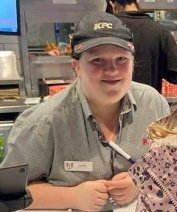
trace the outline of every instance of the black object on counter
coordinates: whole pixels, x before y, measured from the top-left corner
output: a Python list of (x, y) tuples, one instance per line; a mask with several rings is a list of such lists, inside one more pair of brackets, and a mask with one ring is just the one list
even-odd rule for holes
[(25, 164), (24, 165), (20, 165), (0, 168), (0, 211), (7, 212), (9, 212), (26, 208), (28, 206), (32, 203), (32, 197), (29, 190), (27, 188), (27, 182), (28, 166), (29, 165)]

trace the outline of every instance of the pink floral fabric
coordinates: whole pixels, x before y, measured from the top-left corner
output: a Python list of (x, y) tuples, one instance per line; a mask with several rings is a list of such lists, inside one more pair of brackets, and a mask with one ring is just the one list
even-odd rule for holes
[(177, 212), (177, 148), (175, 147), (162, 145), (162, 146), (154, 142), (148, 151), (143, 157), (130, 167), (129, 173), (132, 178), (134, 182), (140, 189), (140, 193), (138, 198), (138, 202), (136, 211), (139, 212)]

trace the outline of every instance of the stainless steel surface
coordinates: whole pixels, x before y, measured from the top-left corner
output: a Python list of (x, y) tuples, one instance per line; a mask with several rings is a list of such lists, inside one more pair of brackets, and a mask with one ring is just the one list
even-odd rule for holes
[(18, 85), (20, 96), (21, 98), (25, 98), (26, 97), (24, 85), (24, 79), (22, 78), (18, 78), (20, 79), (16, 79), (10, 80), (12, 79), (4, 80), (0, 80), (0, 85), (10, 85), (8, 86), (13, 85)]
[(11, 84), (12, 85), (21, 83), (23, 80), (23, 78), (18, 78), (20, 79), (16, 79), (10, 80), (11, 79), (0, 80), (0, 85), (10, 85)]
[[(76, 23), (82, 16), (86, 14), (90, 11), (96, 10), (100, 10), (105, 11), (106, 5), (106, 0), (76, 0), (76, 4), (62, 4), (61, 1), (53, 0), (20, 0), (20, 19), (21, 27), (20, 46), (22, 54), (22, 61), (23, 65), (22, 70), (23, 74), (26, 93), (27, 97), (33, 97), (38, 95), (38, 91), (36, 81), (34, 83), (34, 76), (33, 78), (34, 71), (33, 66), (32, 70), (29, 58), (28, 45), (27, 36), (28, 32), (28, 28), (30, 24), (46, 23)], [(48, 64), (48, 71), (50, 75), (51, 68)], [(45, 69), (47, 66), (45, 63)], [(53, 72), (52, 75), (56, 75)], [(41, 65), (40, 70), (42, 67), (42, 63)], [(34, 67), (34, 62), (33, 65)]]
[(36, 64), (42, 64), (49, 63), (53, 64), (51, 63), (64, 64), (68, 64), (68, 63), (70, 64), (72, 60), (73, 59), (69, 56), (35, 56), (37, 57), (32, 57), (30, 58), (31, 62), (35, 63)]
[(177, 103), (177, 97), (165, 97), (168, 103), (171, 104), (173, 103)]
[(173, 9), (171, 10), (177, 9), (177, 1), (175, 0), (139, 0), (139, 5), (141, 9), (149, 9), (147, 10), (151, 9), (160, 10), (164, 9), (162, 10)]
[(20, 79), (20, 76), (17, 70), (17, 66), (16, 57), (15, 53), (12, 51), (0, 51), (0, 71), (1, 69), (0, 75), (0, 79), (3, 80), (9, 80), (18, 79), (16, 80)]
[(12, 113), (16, 112), (19, 113), (23, 112), (24, 110), (32, 106), (33, 105), (25, 104), (25, 99), (20, 99), (18, 100), (1, 100), (0, 103), (0, 113)]
[(90, 11), (96, 10), (100, 10), (105, 11), (106, 5), (106, 1), (104, 0), (76, 0), (76, 4), (72, 4), (72, 0), (70, 4), (65, 4), (60, 1), (54, 0), (22, 0), (21, 3), (22, 3), (25, 10), (25, 14), (26, 22), (27, 24), (36, 23), (49, 23), (62, 22), (64, 23), (77, 22), (82, 16)]
[(39, 96), (39, 79), (57, 79), (55, 78), (62, 79), (73, 79), (75, 78), (75, 74), (73, 70), (72, 69), (71, 62), (72, 60), (70, 56), (63, 56), (59, 57), (53, 56), (38, 56), (36, 57), (31, 57), (30, 60), (30, 71), (31, 75), (32, 95), (35, 96)]

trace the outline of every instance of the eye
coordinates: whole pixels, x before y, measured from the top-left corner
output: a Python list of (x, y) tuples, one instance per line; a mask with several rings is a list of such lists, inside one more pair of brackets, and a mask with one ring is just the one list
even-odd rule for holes
[(105, 60), (102, 58), (95, 58), (90, 61), (90, 62), (95, 65), (100, 65), (105, 63)]
[(128, 62), (129, 59), (125, 57), (118, 57), (116, 60), (116, 61), (118, 64), (122, 64)]

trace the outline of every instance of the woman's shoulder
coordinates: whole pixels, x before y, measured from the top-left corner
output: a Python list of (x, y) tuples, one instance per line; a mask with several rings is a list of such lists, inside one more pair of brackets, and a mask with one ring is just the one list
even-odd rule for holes
[(138, 94), (140, 95), (144, 94), (142, 95), (146, 95), (150, 96), (148, 95), (158, 96), (162, 96), (156, 89), (149, 85), (145, 84), (132, 81), (131, 85), (129, 91), (130, 89), (130, 93), (131, 92), (138, 95)]
[(66, 88), (62, 91), (50, 97), (45, 101), (36, 105), (31, 107), (23, 112), (19, 117), (21, 119), (29, 120), (38, 121), (42, 119), (49, 118), (56, 115), (56, 112), (62, 110), (62, 108), (66, 108), (73, 105), (73, 103), (77, 101), (78, 99), (77, 93), (75, 87), (76, 87), (75, 84), (73, 84)]
[(149, 108), (151, 106), (155, 109), (153, 110), (158, 110), (158, 113), (161, 109), (162, 110), (164, 115), (169, 114), (170, 111), (168, 102), (167, 101), (164, 96), (161, 95), (156, 89), (151, 86), (145, 84), (134, 82), (132, 82), (130, 87), (129, 89), (130, 95), (132, 95), (136, 103), (137, 104), (142, 105), (147, 104)]

